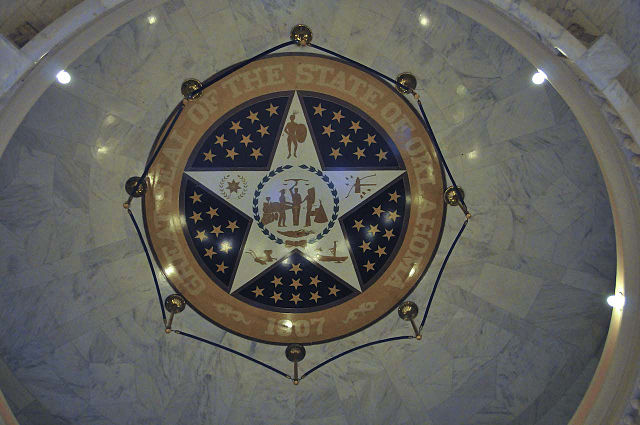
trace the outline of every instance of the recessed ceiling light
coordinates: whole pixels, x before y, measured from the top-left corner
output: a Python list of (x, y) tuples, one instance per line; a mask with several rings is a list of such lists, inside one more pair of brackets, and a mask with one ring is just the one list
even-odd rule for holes
[(533, 74), (532, 78), (532, 82), (535, 84), (539, 85), (543, 83), (547, 79), (547, 75), (542, 71), (538, 70), (537, 72)]
[(149, 24), (151, 24), (151, 25), (156, 23), (157, 22), (157, 18), (153, 15), (149, 15), (147, 19)]
[(69, 73), (67, 71), (63, 70), (62, 70), (57, 73), (56, 77), (59, 83), (67, 85), (71, 80), (71, 77)]
[(426, 26), (429, 24), (429, 20), (426, 15), (422, 14), (420, 14), (419, 17), (419, 21), (422, 26)]
[(609, 296), (607, 299), (607, 303), (612, 307), (615, 308), (622, 309), (625, 304), (625, 297), (620, 293), (618, 294)]

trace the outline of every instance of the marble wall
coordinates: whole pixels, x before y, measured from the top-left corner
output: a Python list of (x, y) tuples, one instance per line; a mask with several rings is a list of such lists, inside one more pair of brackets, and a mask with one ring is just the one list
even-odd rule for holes
[(14, 33), (19, 26), (27, 22), (38, 32), (42, 30), (56, 19), (81, 2), (83, 0), (24, 0), (20, 1), (10, 0), (0, 0), (0, 34), (8, 37), (10, 34)]
[[(506, 43), (478, 24), (437, 3), (412, 0), (393, 2), (283, 0), (279, 1), (173, 0), (124, 25), (91, 48), (69, 67), (73, 83), (49, 88), (27, 116), (0, 160), (0, 315), (0, 353), (6, 365), (0, 371), (16, 385), (2, 388), (22, 424), (183, 424), (206, 423), (249, 424), (564, 424), (571, 417), (594, 372), (611, 314), (603, 299), (615, 286), (615, 242), (611, 215), (604, 184), (588, 142), (565, 103), (549, 85), (533, 86), (529, 80), (534, 69)], [(179, 83), (188, 76), (202, 79), (223, 67), (286, 39), (292, 23), (309, 23), (318, 43), (345, 53), (392, 76), (408, 69), (418, 76), (419, 93), (457, 181), (464, 187), (473, 217), (444, 274), (421, 342), (410, 341), (359, 351), (315, 372), (295, 389), (290, 382), (234, 356), (174, 335), (165, 335), (147, 262), (122, 205), (124, 181), (141, 170), (157, 128), (180, 98)], [(249, 342), (217, 329), (189, 310), (177, 317), (176, 325), (288, 370), (282, 348)], [(334, 354), (377, 337), (408, 334), (409, 328), (393, 314), (361, 333), (340, 341), (308, 348), (302, 371)], [(463, 221), (460, 211), (450, 209), (440, 251), (412, 299), (423, 307), (447, 248)], [(162, 281), (163, 294), (170, 294), (169, 286)]]

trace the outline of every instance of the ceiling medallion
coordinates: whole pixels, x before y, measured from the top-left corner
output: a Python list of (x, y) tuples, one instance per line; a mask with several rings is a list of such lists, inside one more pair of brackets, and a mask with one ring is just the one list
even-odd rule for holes
[[(175, 291), (164, 303), (156, 279), (156, 285), (167, 332), (171, 333), (174, 315), (184, 310), (186, 304), (213, 323), (240, 336), (267, 343), (288, 345), (285, 356), (295, 364), (293, 378), (253, 358), (248, 358), (297, 382), (327, 361), (298, 378), (298, 364), (305, 356), (304, 346), (342, 338), (364, 329), (396, 308), (401, 319), (410, 321), (415, 334), (375, 342), (420, 337), (426, 313), (420, 326), (415, 323), (419, 306), (404, 299), (415, 289), (435, 255), (443, 229), (446, 203), (460, 206), (467, 216), (457, 240), (469, 219), (462, 190), (453, 181), (415, 91), (416, 77), (405, 72), (394, 80), (328, 50), (311, 44), (311, 30), (298, 24), (291, 32), (291, 40), (223, 71), (202, 83), (194, 79), (185, 80), (181, 89), (184, 98), (163, 125), (141, 178), (133, 177), (127, 183), (128, 200), (124, 203), (142, 240), (141, 232), (129, 208), (133, 197), (142, 197), (146, 235), (153, 255)], [(339, 58), (299, 53), (265, 55), (287, 45), (310, 46)], [(422, 112), (421, 116), (401, 93), (413, 93)], [(180, 330), (173, 331), (230, 351), (234, 351)], [(441, 163), (453, 183), (444, 196), (446, 183)], [(143, 242), (155, 278), (150, 256)]]

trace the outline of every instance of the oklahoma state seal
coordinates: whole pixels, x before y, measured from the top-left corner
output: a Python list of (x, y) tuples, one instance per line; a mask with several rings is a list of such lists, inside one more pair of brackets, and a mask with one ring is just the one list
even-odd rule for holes
[(201, 97), (186, 104), (149, 173), (149, 186), (144, 198), (145, 228), (155, 256), (172, 287), (199, 313), (216, 324), (239, 335), (270, 343), (316, 343), (344, 337), (373, 323), (393, 309), (417, 286), (437, 248), (444, 222), (443, 177), (431, 140), (412, 106), (393, 87), (358, 68), (328, 57), (304, 54), (280, 54), (266, 57), (238, 70), (204, 90)]

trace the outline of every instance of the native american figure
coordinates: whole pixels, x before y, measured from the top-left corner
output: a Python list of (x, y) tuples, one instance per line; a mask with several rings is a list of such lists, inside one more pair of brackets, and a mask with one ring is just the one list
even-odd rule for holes
[(297, 147), (298, 143), (302, 143), (305, 141), (307, 133), (307, 128), (304, 124), (296, 123), (295, 120), (295, 111), (290, 117), (290, 122), (287, 123), (284, 128), (284, 132), (287, 134), (288, 154), (287, 158), (291, 158), (291, 149), (293, 144), (294, 149), (293, 154), (297, 159)]

